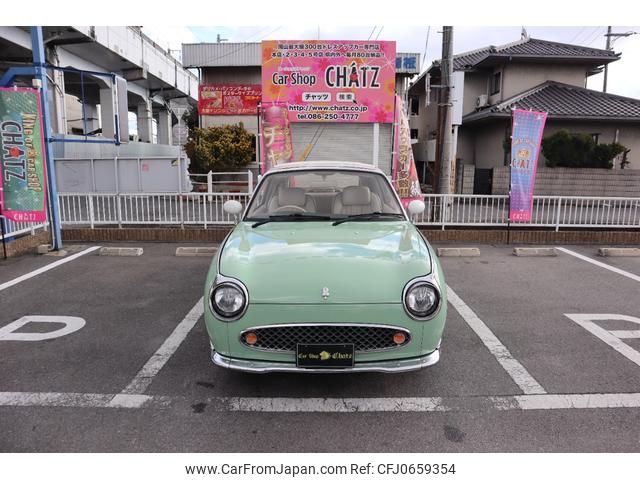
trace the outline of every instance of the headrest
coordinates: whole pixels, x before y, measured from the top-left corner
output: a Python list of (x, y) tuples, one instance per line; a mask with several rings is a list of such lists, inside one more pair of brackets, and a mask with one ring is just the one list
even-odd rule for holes
[(368, 205), (371, 203), (371, 193), (369, 188), (365, 186), (350, 186), (345, 188), (342, 193), (342, 204), (345, 206)]
[(293, 188), (281, 187), (278, 192), (278, 202), (280, 206), (287, 205), (292, 205), (304, 207), (306, 202), (305, 190), (301, 188)]

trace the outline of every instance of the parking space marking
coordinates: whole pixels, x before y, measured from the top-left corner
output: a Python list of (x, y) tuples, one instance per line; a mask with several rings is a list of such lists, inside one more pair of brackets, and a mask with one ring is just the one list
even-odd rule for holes
[(70, 262), (82, 256), (101, 248), (100, 246), (94, 246), (73, 255), (57, 261), (45, 266), (7, 282), (0, 284), (0, 291), (4, 290), (8, 288), (46, 272), (66, 263)]
[(150, 396), (135, 395), (136, 399), (117, 398), (124, 396), (112, 394), (76, 393), (46, 392), (0, 392), (0, 406), (28, 406), (51, 407), (78, 407), (101, 408), (109, 407), (112, 408), (138, 408), (155, 399)]
[(556, 247), (556, 249), (592, 264), (608, 270), (619, 274), (636, 281), (640, 283), (640, 276), (634, 274), (593, 259), (563, 247)]
[(451, 409), (443, 405), (443, 399), (439, 397), (380, 398), (304, 398), (274, 397), (270, 398), (260, 397), (223, 397), (218, 402), (217, 408), (221, 408), (231, 411), (270, 412), (396, 412), (404, 411), (419, 412), (443, 412)]
[(481, 340), (500, 364), (522, 391), (526, 394), (546, 394), (545, 390), (525, 368), (522, 364), (515, 359), (510, 352), (500, 341), (488, 327), (458, 295), (447, 284), (447, 290), (448, 300), (473, 331), (479, 336)]
[(201, 297), (160, 347), (145, 364), (126, 388), (120, 394), (143, 394), (151, 383), (155, 377), (182, 343), (204, 312), (203, 307), (203, 297)]
[[(588, 394), (558, 394), (452, 397), (395, 397), (373, 398), (303, 398), (281, 397), (212, 397), (205, 399), (208, 411), (232, 413), (243, 412), (270, 413), (391, 413), (395, 412), (416, 413), (435, 413), (469, 411), (575, 410), (629, 408), (640, 408), (640, 393), (592, 393)], [(146, 395), (42, 392), (0, 392), (0, 407), (56, 407), (79, 408), (132, 409), (152, 408), (161, 409), (173, 408), (188, 409), (194, 400), (179, 396), (156, 396)]]
[(640, 319), (635, 317), (625, 315), (613, 314), (564, 314), (566, 316), (603, 341), (637, 365), (640, 366), (640, 352), (626, 344), (622, 339), (636, 338), (640, 338), (640, 331), (636, 330), (616, 331), (609, 331), (595, 324), (594, 321), (611, 320), (625, 321), (640, 325)]

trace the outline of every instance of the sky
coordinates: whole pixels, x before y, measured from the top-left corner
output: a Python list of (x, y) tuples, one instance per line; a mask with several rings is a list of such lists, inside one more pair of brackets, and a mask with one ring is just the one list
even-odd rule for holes
[[(172, 54), (180, 60), (181, 43), (216, 42), (218, 34), (229, 42), (257, 42), (268, 39), (287, 40), (317, 39), (332, 40), (365, 40), (372, 39), (396, 41), (397, 52), (421, 53), (422, 70), (428, 68), (432, 61), (441, 57), (441, 26), (422, 26), (374, 25), (367, 26), (305, 25), (293, 26), (293, 21), (290, 25), (230, 26), (143, 26), (143, 31), (162, 47), (174, 50)], [(519, 40), (524, 27), (530, 37), (605, 49), (606, 26), (512, 26), (454, 26), (454, 54), (492, 45), (499, 45)], [(640, 63), (640, 26), (617, 26), (613, 27), (613, 33), (638, 32), (634, 35), (617, 39), (613, 45), (615, 52), (622, 53), (621, 59), (610, 64), (607, 92), (640, 99), (640, 82), (637, 76)], [(602, 90), (603, 74), (590, 77), (587, 88)]]

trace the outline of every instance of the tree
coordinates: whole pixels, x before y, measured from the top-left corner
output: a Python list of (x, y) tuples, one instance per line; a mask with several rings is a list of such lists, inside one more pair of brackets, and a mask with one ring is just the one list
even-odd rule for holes
[(234, 125), (217, 126), (206, 128), (194, 128), (191, 133), (191, 137), (185, 148), (187, 154), (191, 160), (190, 173), (206, 173), (210, 171), (234, 171), (247, 166), (255, 157), (255, 136), (247, 131), (242, 123)]
[(580, 133), (571, 133), (566, 130), (561, 130), (542, 140), (542, 152), (546, 159), (546, 167), (592, 168), (602, 168), (609, 169), (613, 168), (613, 159), (618, 155), (624, 152), (627, 149), (619, 143), (603, 144), (596, 144), (591, 135)]

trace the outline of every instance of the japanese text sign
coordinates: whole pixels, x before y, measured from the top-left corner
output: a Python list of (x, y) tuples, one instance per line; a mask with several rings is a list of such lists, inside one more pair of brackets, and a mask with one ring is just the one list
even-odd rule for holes
[(395, 42), (383, 41), (262, 41), (262, 103), (283, 102), (288, 104), (290, 122), (353, 122), (392, 123), (394, 119), (395, 74), (396, 50)]

